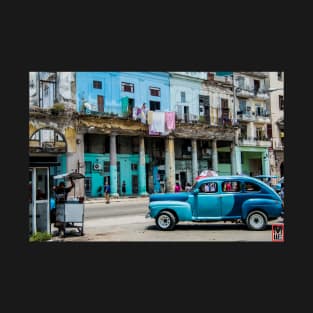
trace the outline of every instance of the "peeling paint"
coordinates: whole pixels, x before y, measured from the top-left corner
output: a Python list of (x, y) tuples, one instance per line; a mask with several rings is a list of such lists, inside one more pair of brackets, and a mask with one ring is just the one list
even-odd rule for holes
[(72, 127), (69, 127), (65, 128), (64, 132), (67, 143), (67, 152), (76, 152), (76, 138), (77, 134), (75, 129)]

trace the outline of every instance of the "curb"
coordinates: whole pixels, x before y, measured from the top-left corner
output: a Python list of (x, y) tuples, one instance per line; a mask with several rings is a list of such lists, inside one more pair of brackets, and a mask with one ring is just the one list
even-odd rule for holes
[[(148, 199), (147, 195), (142, 197), (136, 197), (118, 198), (112, 198), (111, 197), (110, 202), (116, 202), (133, 201), (143, 199)], [(84, 201), (85, 204), (92, 203), (105, 203), (106, 201), (106, 199), (104, 198), (96, 198), (94, 199), (89, 199)]]

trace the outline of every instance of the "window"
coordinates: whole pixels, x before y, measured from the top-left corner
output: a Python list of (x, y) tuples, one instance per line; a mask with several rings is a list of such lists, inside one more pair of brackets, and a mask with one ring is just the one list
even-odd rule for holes
[(91, 194), (92, 186), (91, 177), (85, 177), (85, 192), (87, 196), (90, 196)]
[(218, 159), (219, 163), (229, 164), (230, 162), (230, 152), (218, 152)]
[(55, 132), (55, 141), (58, 142), (62, 142), (65, 140), (63, 138), (59, 133)]
[(245, 191), (248, 192), (260, 191), (261, 188), (257, 185), (251, 182), (245, 182), (244, 187)]
[(240, 192), (241, 190), (241, 186), (239, 181), (226, 181), (222, 183), (222, 188), (223, 192)]
[(92, 162), (90, 161), (85, 161), (85, 174), (91, 174)]
[(257, 104), (256, 105), (256, 115), (259, 116), (264, 116), (264, 108), (261, 106)]
[(282, 79), (282, 72), (277, 72), (277, 79), (281, 81)]
[(279, 108), (280, 110), (284, 110), (284, 97), (280, 95), (279, 96)]
[(98, 112), (104, 112), (104, 97), (102, 95), (98, 95), (97, 98)]
[(125, 92), (129, 92), (134, 93), (134, 84), (130, 83), (122, 82), (122, 91)]
[(53, 105), (56, 98), (56, 76), (57, 78), (56, 72), (39, 72), (39, 107), (46, 108), (51, 108)]
[(155, 96), (160, 97), (160, 88), (154, 87), (150, 87), (150, 94), (151, 96)]
[(184, 103), (186, 102), (186, 95), (184, 91), (182, 91), (181, 94), (181, 102)]
[(240, 99), (239, 102), (239, 108), (241, 112), (246, 112), (246, 100)]
[(160, 102), (158, 101), (150, 101), (150, 109), (151, 111), (155, 111), (160, 110)]
[(258, 80), (254, 80), (254, 94), (256, 95), (258, 92), (260, 88), (260, 81)]
[(131, 166), (131, 170), (135, 170), (134, 171), (138, 169), (138, 165), (136, 163), (132, 163)]
[(96, 89), (102, 89), (102, 82), (100, 81), (95, 81), (94, 79), (93, 84), (93, 88)]
[(268, 138), (272, 138), (272, 126), (273, 125), (269, 124), (267, 126), (267, 136)]
[(199, 190), (201, 191), (199, 192), (206, 193), (215, 193), (219, 190), (218, 189), (217, 183), (213, 182), (209, 182), (211, 183), (204, 183), (200, 186)]
[(104, 172), (109, 172), (110, 170), (110, 161), (104, 161), (103, 164)]
[(238, 87), (242, 89), (244, 89), (244, 86), (245, 78), (241, 76), (240, 76), (237, 78), (238, 82)]
[(262, 127), (256, 127), (256, 139), (258, 140), (262, 140), (263, 138), (263, 131)]

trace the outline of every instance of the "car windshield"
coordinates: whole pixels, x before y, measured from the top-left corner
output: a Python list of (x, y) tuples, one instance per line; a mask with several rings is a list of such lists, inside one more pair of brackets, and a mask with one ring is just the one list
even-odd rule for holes
[(193, 191), (195, 189), (197, 182), (197, 180), (192, 186), (190, 190), (191, 191)]

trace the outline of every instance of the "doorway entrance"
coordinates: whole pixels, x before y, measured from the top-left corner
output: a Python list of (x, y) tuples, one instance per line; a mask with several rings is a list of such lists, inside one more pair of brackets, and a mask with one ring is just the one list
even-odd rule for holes
[(32, 235), (37, 232), (44, 232), (51, 233), (50, 224), (50, 203), (49, 180), (49, 167), (30, 167), (29, 170), (29, 200), (28, 198), (29, 206), (29, 231)]

